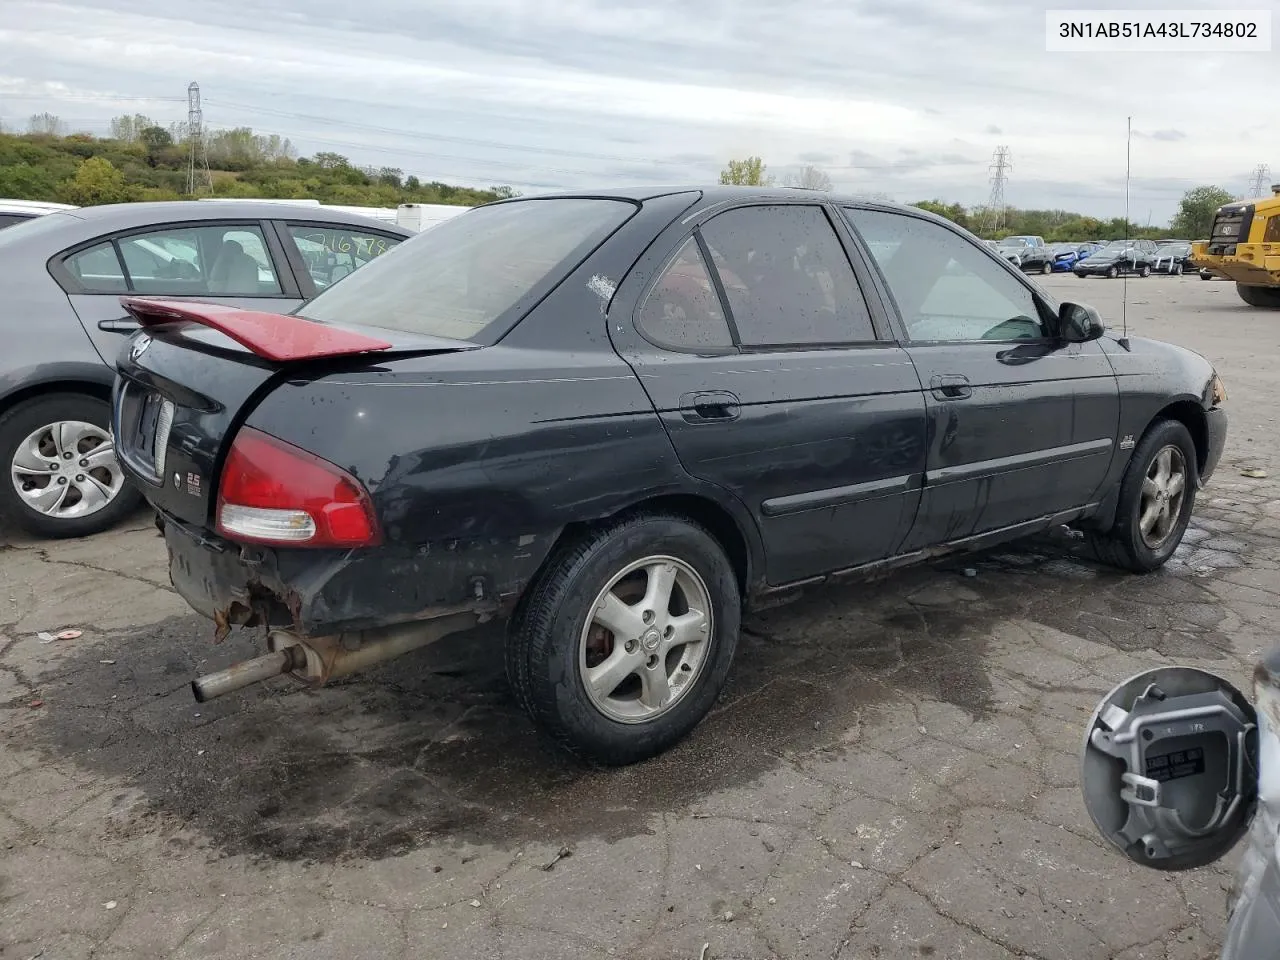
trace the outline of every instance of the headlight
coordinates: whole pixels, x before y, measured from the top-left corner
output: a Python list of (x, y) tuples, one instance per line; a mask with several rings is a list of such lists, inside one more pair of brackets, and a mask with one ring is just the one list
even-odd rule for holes
[(1227, 401), (1227, 392), (1223, 383), (1219, 376), (1215, 373), (1212, 378), (1211, 385), (1212, 406), (1216, 407)]

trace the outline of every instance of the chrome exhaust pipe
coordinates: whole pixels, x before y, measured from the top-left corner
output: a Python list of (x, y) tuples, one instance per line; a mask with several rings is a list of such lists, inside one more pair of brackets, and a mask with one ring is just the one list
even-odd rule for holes
[(345, 676), (428, 645), (448, 635), (468, 629), (486, 618), (473, 612), (463, 612), (374, 630), (302, 639), (286, 631), (274, 630), (268, 636), (269, 653), (198, 678), (190, 683), (196, 700), (201, 703), (270, 678), (290, 674), (319, 686), (334, 678)]
[(260, 657), (234, 664), (230, 667), (198, 678), (190, 683), (196, 701), (202, 703), (261, 681), (285, 674), (305, 666), (306, 659), (301, 650), (291, 647), (275, 651)]

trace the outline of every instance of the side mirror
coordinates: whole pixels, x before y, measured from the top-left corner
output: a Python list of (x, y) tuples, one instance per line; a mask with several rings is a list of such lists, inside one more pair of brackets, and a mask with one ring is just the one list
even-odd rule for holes
[(1252, 821), (1258, 802), (1258, 714), (1244, 695), (1227, 681), (1195, 668), (1161, 667), (1135, 676), (1116, 687), (1100, 704), (1090, 720), (1083, 745), (1081, 785), (1087, 810), (1101, 835), (1136, 863), (1162, 870), (1196, 869), (1220, 859), (1243, 837)]
[(1061, 338), (1069, 343), (1082, 343), (1098, 339), (1103, 335), (1105, 326), (1097, 310), (1090, 306), (1065, 301), (1060, 307), (1058, 317), (1058, 331)]

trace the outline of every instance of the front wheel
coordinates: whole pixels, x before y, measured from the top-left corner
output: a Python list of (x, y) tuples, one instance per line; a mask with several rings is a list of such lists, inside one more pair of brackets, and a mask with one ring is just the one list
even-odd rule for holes
[(1243, 301), (1251, 306), (1276, 309), (1280, 307), (1280, 287), (1267, 287), (1237, 283), (1237, 293)]
[(1051, 262), (1047, 261), (1042, 265), (1041, 272), (1042, 275), (1050, 275), (1053, 271), (1053, 266)]
[(621, 766), (652, 757), (683, 739), (711, 709), (728, 676), (737, 641), (742, 603), (735, 571), (718, 543), (704, 528), (682, 517), (663, 514), (635, 516), (589, 532), (556, 552), (514, 619), (507, 640), (507, 673), (515, 692), (538, 726), (569, 751), (591, 762)]
[(1115, 520), (1111, 530), (1092, 534), (1090, 539), (1095, 555), (1102, 562), (1138, 573), (1152, 572), (1165, 564), (1180, 544), (1190, 521), (1198, 482), (1196, 451), (1190, 434), (1182, 423), (1172, 420), (1158, 420), (1148, 430), (1135, 450), (1122, 480)]
[(1107, 271), (1106, 276), (1110, 279), (1116, 279), (1119, 275), (1119, 268), (1113, 264)]
[(8, 476), (0, 479), (0, 515), (35, 536), (54, 538), (87, 536), (109, 528), (127, 516), (140, 502), (139, 494), (126, 480), (116, 459), (110, 428), (110, 407), (104, 400), (80, 394), (62, 393), (38, 396), (17, 405), (0, 417), (0, 461), (5, 465)]

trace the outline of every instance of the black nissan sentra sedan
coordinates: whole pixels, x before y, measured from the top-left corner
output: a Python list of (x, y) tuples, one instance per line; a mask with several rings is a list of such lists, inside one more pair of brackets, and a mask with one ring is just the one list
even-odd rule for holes
[(1138, 573), (1159, 569), (1182, 540), (1198, 489), (1214, 470), (1226, 437), (1225, 390), (1208, 361), (1172, 344), (1109, 336), (1091, 307), (1055, 302), (971, 234), (917, 209), (782, 190), (710, 187), (521, 198), (478, 207), (404, 243), (287, 316), (201, 303), (124, 298), (142, 328), (120, 352), (112, 415), (121, 461), (158, 512), (176, 589), (223, 634), (233, 625), (263, 627), (267, 653), (192, 682), (202, 701), (285, 672), (320, 684), (494, 617), (508, 620), (507, 674), (522, 704), (555, 740), (587, 759), (616, 765), (655, 755), (687, 734), (713, 705), (731, 667), (743, 606), (821, 582), (1002, 542), (1066, 523), (1082, 529), (1103, 561)]

